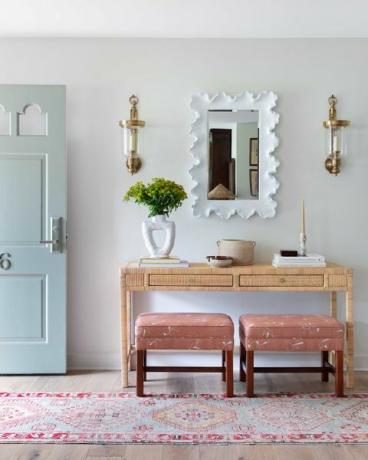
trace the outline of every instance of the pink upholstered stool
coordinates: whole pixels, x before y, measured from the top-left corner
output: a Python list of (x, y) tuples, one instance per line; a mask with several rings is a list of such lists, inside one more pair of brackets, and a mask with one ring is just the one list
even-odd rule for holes
[[(144, 395), (144, 382), (147, 372), (221, 372), (224, 380), (226, 380), (226, 397), (233, 397), (233, 346), (234, 326), (230, 317), (224, 314), (196, 313), (142, 313), (137, 318), (135, 328), (135, 338), (137, 354), (137, 384), (136, 393), (138, 397)], [(147, 350), (222, 350), (222, 365), (217, 367), (177, 367), (147, 366)]]
[[(242, 315), (239, 320), (241, 349), (240, 350), (240, 377), (242, 381), (246, 380), (246, 390), (248, 398), (254, 396), (254, 372), (316, 372), (321, 373), (322, 381), (328, 381), (329, 373), (333, 373), (335, 377), (335, 391), (337, 396), (343, 396), (344, 383), (343, 376), (344, 325), (330, 316), (320, 315)], [(299, 352), (321, 352), (321, 367), (254, 367), (254, 351)], [(329, 351), (335, 351), (336, 363), (335, 367), (329, 363), (328, 356)]]

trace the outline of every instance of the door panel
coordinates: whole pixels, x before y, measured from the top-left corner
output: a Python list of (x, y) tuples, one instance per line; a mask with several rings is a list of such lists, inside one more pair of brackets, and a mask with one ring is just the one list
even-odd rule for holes
[(28, 135), (40, 135), (44, 136), (47, 135), (47, 120), (48, 114), (43, 112), (41, 107), (37, 104), (31, 104), (25, 106), (23, 112), (17, 114), (18, 118), (17, 132), (19, 136)]
[[(1, 294), (0, 301), (0, 314), (3, 319), (0, 323), (0, 342), (12, 340), (22, 341), (35, 340), (45, 340), (45, 326), (44, 322), (45, 318), (46, 279), (42, 276), (11, 276), (6, 276), (0, 277), (0, 290)], [(23, 302), (26, 296), (28, 302)]]
[[(10, 136), (0, 136), (0, 313), (2, 320), (0, 327), (0, 373), (62, 373), (66, 371), (66, 248), (64, 236), (61, 242), (61, 251), (50, 252), (51, 245), (44, 241), (52, 240), (51, 218), (61, 218), (66, 221), (65, 116), (65, 86), (0, 85), (0, 112), (10, 112)], [(6, 258), (9, 262), (2, 263)]]
[(10, 113), (6, 111), (4, 107), (0, 104), (0, 136), (9, 136), (11, 132), (10, 127)]
[(45, 204), (47, 193), (45, 176), (46, 166), (46, 155), (28, 155), (16, 154), (10, 154), (0, 155), (0, 182), (1, 186), (0, 205), (3, 223), (0, 227), (0, 241), (4, 242), (25, 244), (31, 242), (37, 243), (43, 239), (45, 228)]

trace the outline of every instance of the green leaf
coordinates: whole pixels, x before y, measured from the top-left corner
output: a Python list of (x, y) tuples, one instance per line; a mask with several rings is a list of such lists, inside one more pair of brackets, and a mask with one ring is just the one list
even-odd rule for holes
[(146, 185), (141, 181), (139, 181), (130, 187), (129, 189), (123, 197), (124, 201), (132, 201), (139, 205), (143, 205), (149, 208), (149, 218), (158, 215), (164, 215), (168, 216), (171, 212), (179, 208), (183, 202), (188, 196), (183, 187), (173, 181), (162, 178), (154, 178)]

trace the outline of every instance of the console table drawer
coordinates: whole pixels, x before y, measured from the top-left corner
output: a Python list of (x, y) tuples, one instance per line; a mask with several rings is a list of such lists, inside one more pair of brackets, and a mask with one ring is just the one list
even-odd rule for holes
[(184, 275), (176, 274), (150, 274), (149, 277), (149, 286), (198, 286), (207, 287), (205, 286), (214, 287), (233, 287), (233, 275), (190, 275), (182, 274)]
[(247, 287), (323, 287), (324, 283), (324, 275), (256, 275), (240, 275), (240, 286)]

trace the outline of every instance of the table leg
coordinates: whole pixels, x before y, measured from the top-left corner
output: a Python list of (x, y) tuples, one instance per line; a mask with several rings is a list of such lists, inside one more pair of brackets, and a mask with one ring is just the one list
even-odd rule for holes
[[(337, 292), (335, 291), (331, 291), (330, 294), (330, 316), (331, 316), (336, 319), (337, 317)], [(332, 350), (329, 354), (329, 362), (334, 365), (335, 363), (335, 352), (333, 351), (332, 353)]]
[(247, 397), (254, 397), (254, 351), (252, 350), (247, 350), (246, 353), (246, 393)]
[(330, 294), (330, 315), (335, 318), (337, 318), (337, 292), (335, 291), (331, 291)]
[(127, 291), (126, 295), (127, 299), (126, 299), (127, 321), (127, 352), (128, 366), (128, 370), (132, 370), (132, 365), (131, 346), (131, 328), (132, 306), (132, 295), (131, 291)]
[(125, 285), (125, 280), (121, 280), (121, 309), (120, 313), (121, 329), (121, 369), (122, 387), (128, 387), (128, 360), (129, 356), (127, 352), (128, 341), (127, 320), (127, 291)]
[(346, 356), (347, 373), (346, 386), (348, 388), (353, 388), (354, 384), (354, 323), (353, 300), (353, 288), (352, 273), (350, 272), (347, 276), (347, 282), (348, 282), (346, 294)]

